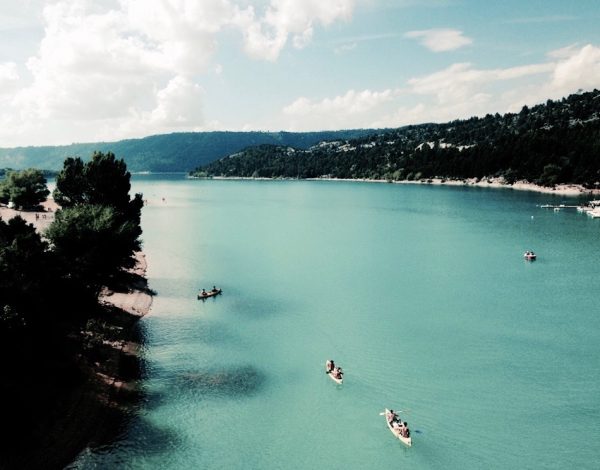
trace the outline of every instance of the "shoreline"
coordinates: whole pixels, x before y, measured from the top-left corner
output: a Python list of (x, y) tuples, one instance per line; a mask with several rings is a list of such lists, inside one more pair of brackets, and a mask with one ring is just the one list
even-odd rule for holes
[(394, 182), (400, 184), (416, 184), (435, 185), (458, 186), (469, 186), (485, 188), (504, 189), (511, 189), (519, 191), (529, 191), (547, 194), (576, 197), (576, 196), (591, 195), (589, 196), (600, 194), (600, 190), (596, 189), (585, 189), (582, 185), (572, 184), (562, 184), (551, 187), (542, 186), (529, 182), (525, 180), (517, 181), (511, 184), (505, 182), (503, 178), (484, 178), (480, 180), (474, 178), (462, 180), (456, 180), (437, 178), (433, 178), (428, 180), (415, 182), (406, 180)]
[(333, 178), (329, 177), (307, 178), (303, 179), (299, 178), (239, 177), (216, 176), (208, 178), (189, 177), (189, 179), (241, 180), (271, 181), (284, 180), (313, 181), (352, 182), (402, 184), (450, 186), (464, 186), (499, 189), (509, 189), (521, 191), (527, 191), (571, 197), (600, 195), (600, 189), (589, 189), (577, 184), (560, 184), (553, 187), (547, 187), (534, 184), (525, 180), (517, 181), (511, 184), (505, 182), (503, 178), (483, 178), (479, 180), (477, 178), (461, 179), (430, 178), (426, 180), (401, 180), (397, 181), (393, 180), (357, 178)]
[[(104, 288), (98, 298), (98, 310), (79, 333), (72, 336), (78, 352), (70, 366), (78, 377), (74, 382), (57, 376), (49, 383), (53, 388), (45, 393), (60, 397), (51, 409), (45, 409), (38, 418), (41, 438), (30, 444), (31, 448), (17, 457), (21, 468), (63, 468), (70, 465), (83, 453), (114, 441), (118, 437), (131, 410), (140, 399), (139, 381), (141, 374), (141, 365), (139, 355), (141, 340), (137, 326), (140, 319), (150, 312), (154, 293), (149, 289), (146, 276), (147, 264), (145, 254), (141, 251), (135, 253), (136, 265), (127, 271), (130, 277), (120, 288)], [(5, 222), (18, 215), (31, 224), (42, 234), (54, 219), (54, 213), (60, 208), (50, 197), (38, 211), (19, 211), (0, 205), (0, 216)]]

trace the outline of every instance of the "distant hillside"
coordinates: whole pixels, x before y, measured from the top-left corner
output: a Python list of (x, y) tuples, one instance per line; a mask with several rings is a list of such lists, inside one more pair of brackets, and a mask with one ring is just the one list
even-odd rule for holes
[(354, 139), (340, 139), (334, 142), (323, 142), (306, 150), (285, 146), (260, 145), (198, 168), (193, 174), (198, 176), (209, 175), (218, 176), (311, 178), (318, 177), (383, 179), (394, 180), (418, 180), (436, 177), (449, 178), (479, 178), (502, 175), (508, 182), (524, 179), (544, 185), (572, 182), (591, 186), (600, 181), (600, 92), (595, 90), (528, 108), (524, 106), (520, 113), (498, 114), (440, 124), (425, 124), (384, 131)]
[(83, 143), (64, 146), (24, 147), (12, 148), (0, 148), (0, 167), (19, 169), (33, 167), (51, 170), (61, 169), (64, 158), (71, 156), (79, 156), (85, 159), (89, 158), (94, 151), (113, 152), (116, 156), (125, 160), (130, 171), (142, 171), (165, 172), (187, 171), (200, 165), (204, 165), (219, 158), (253, 145), (270, 144), (307, 148), (323, 140), (349, 139), (374, 134), (375, 130), (348, 130), (342, 131), (294, 133), (288, 132), (209, 132), (177, 133), (111, 142)]

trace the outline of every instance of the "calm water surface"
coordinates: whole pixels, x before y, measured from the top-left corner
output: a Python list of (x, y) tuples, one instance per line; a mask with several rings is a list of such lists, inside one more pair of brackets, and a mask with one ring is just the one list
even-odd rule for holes
[[(600, 223), (574, 211), (547, 212), (536, 205), (563, 201), (553, 196), (507, 190), (329, 182), (265, 181), (189, 181), (180, 176), (138, 176), (133, 185), (151, 202), (143, 211), (144, 249), (148, 256), (150, 286), (158, 292), (151, 314), (140, 322), (145, 337), (143, 402), (116, 444), (81, 456), (77, 468), (219, 469), (516, 468), (598, 468), (600, 461), (600, 303), (597, 298)], [(409, 412), (401, 414), (413, 430), (413, 447), (409, 449), (393, 438), (379, 413), (386, 407)], [(346, 369), (344, 386), (337, 386), (324, 374), (323, 364), (330, 357)], [(224, 295), (205, 301), (195, 300), (197, 290), (215, 284), (224, 288)], [(535, 250), (540, 258), (531, 264), (521, 258), (526, 248)]]

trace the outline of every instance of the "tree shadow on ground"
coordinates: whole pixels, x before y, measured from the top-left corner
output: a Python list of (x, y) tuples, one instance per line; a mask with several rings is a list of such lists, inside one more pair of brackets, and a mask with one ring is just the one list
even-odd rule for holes
[(107, 445), (118, 438), (143, 399), (143, 392), (138, 386), (141, 369), (137, 352), (141, 339), (135, 325), (138, 318), (115, 308), (104, 308), (93, 313), (80, 331), (71, 331), (67, 348), (62, 341), (54, 342), (50, 339), (43, 344), (33, 343), (19, 347), (13, 346), (2, 354), (5, 378), (0, 384), (0, 399), (4, 405), (3, 420), (6, 437), (0, 440), (0, 469), (65, 468), (83, 449)]

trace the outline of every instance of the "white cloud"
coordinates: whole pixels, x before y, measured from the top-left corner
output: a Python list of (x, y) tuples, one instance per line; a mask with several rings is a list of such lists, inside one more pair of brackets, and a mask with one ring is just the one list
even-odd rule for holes
[(364, 121), (365, 116), (385, 103), (391, 101), (398, 92), (397, 90), (388, 89), (380, 92), (365, 90), (358, 92), (351, 89), (343, 95), (316, 101), (303, 97), (297, 99), (283, 109), (283, 113), (291, 119), (290, 128), (296, 130), (304, 130), (308, 128), (313, 129), (335, 129), (361, 126)]
[(183, 76), (176, 76), (170, 80), (165, 87), (157, 91), (153, 110), (141, 112), (134, 108), (129, 109), (130, 117), (119, 119), (119, 127), (114, 132), (123, 136), (146, 133), (169, 132), (185, 130), (198, 130), (203, 128), (204, 120), (202, 102), (203, 104), (204, 91), (200, 86)]
[(502, 69), (493, 69), (483, 70), (474, 68), (470, 63), (456, 63), (447, 68), (423, 77), (412, 78), (407, 82), (414, 94), (435, 96), (439, 104), (443, 105), (455, 102), (462, 102), (470, 100), (482, 89), (493, 83), (534, 75), (551, 72), (555, 67), (553, 63), (538, 64)]
[(577, 44), (573, 44), (551, 51), (547, 53), (547, 57), (554, 59), (563, 59), (568, 58), (578, 51), (580, 46)]
[(358, 43), (354, 42), (352, 43), (346, 43), (341, 45), (334, 48), (334, 53), (337, 54), (343, 54), (349, 52), (357, 48), (357, 44)]
[[(276, 62), (284, 49), (306, 47), (321, 28), (352, 18), (355, 0), (28, 0), (0, 11), (0, 28), (27, 28), (41, 24), (39, 48), (33, 49), (31, 40), (23, 50), (31, 57), (0, 62), (0, 140), (3, 146), (68, 143), (76, 139), (80, 141), (110, 140), (178, 130), (198, 130), (230, 127), (227, 115), (205, 116), (204, 102), (211, 89), (204, 90), (202, 84), (215, 83), (225, 87), (231, 78), (225, 74), (237, 69), (226, 61), (234, 55), (228, 48), (232, 40), (252, 58)], [(548, 53), (546, 62), (515, 67), (482, 69), (471, 63), (457, 63), (427, 75), (414, 77), (401, 83), (382, 86), (382, 90), (369, 89), (341, 91), (328, 98), (303, 97), (289, 100), (289, 104), (265, 128), (304, 130), (356, 127), (391, 126), (435, 120), (441, 121), (490, 112), (516, 110), (521, 106), (564, 96), (580, 89), (600, 88), (600, 47), (574, 44)], [(470, 44), (472, 40), (457, 29), (411, 31), (404, 36), (418, 40), (433, 51), (453, 50)], [(339, 53), (351, 50), (364, 41), (395, 38), (403, 34), (396, 32), (384, 32), (380, 34), (348, 37), (328, 42)], [(226, 55), (217, 56), (224, 37)], [(246, 113), (240, 120), (263, 119)], [(12, 54), (16, 47), (3, 48)]]
[(12, 62), (5, 62), (0, 64), (0, 93), (2, 93), (4, 88), (10, 84), (15, 82), (19, 80), (19, 76), (16, 63)]
[(355, 0), (271, 0), (270, 4), (262, 18), (256, 18), (255, 12), (252, 8), (246, 11), (244, 16), (240, 16), (239, 24), (244, 26), (245, 49), (249, 55), (253, 57), (272, 61), (276, 60), (291, 36), (294, 47), (301, 48), (306, 46), (312, 38), (315, 23), (326, 26), (337, 20), (346, 20), (350, 18)]
[(549, 87), (553, 96), (566, 94), (574, 91), (579, 88), (586, 90), (596, 88), (600, 88), (600, 48), (588, 44), (565, 59), (557, 64), (553, 72), (552, 80)]
[(431, 100), (427, 111), (422, 117), (427, 115), (436, 120), (461, 118), (492, 112), (516, 112), (524, 105), (533, 105), (549, 99), (557, 99), (575, 92), (579, 89), (589, 90), (600, 87), (600, 47), (587, 45), (580, 48), (570, 46), (550, 53), (549, 57), (558, 59), (554, 61), (500, 69), (478, 69), (469, 64), (455, 64), (441, 71), (422, 77), (417, 77), (409, 80), (410, 92), (427, 97)]
[(200, 86), (181, 76), (177, 76), (170, 80), (166, 87), (160, 90), (157, 94), (157, 105), (150, 115), (152, 121), (171, 128), (175, 128), (191, 124), (198, 124), (202, 123), (201, 102), (203, 91)]
[(79, 141), (106, 140), (178, 129), (191, 130), (214, 126), (216, 121), (205, 121), (202, 110), (203, 92), (199, 83), (200, 77), (213, 73), (220, 75), (223, 66), (214, 62), (219, 35), (226, 30), (240, 33), (241, 46), (254, 58), (275, 61), (288, 42), (296, 48), (305, 47), (312, 39), (316, 27), (350, 17), (354, 0), (197, 0), (27, 0), (23, 5), (0, 12), (0, 26), (21, 27), (32, 23), (25, 21), (32, 8), (38, 14), (33, 22), (43, 24), (43, 37), (36, 52), (20, 64), (10, 62), (0, 63), (0, 137), (3, 145), (70, 143), (75, 135)]
[(39, 25), (41, 19), (39, 14), (43, 1), (44, 0), (23, 0), (21, 1), (10, 1), (2, 2), (2, 7), (0, 10), (0, 29), (1, 31), (29, 28)]
[(463, 47), (472, 43), (472, 39), (463, 35), (463, 31), (452, 29), (428, 29), (430, 30), (411, 31), (406, 33), (404, 37), (418, 39), (420, 43), (429, 49), (435, 52), (440, 52), (454, 50)]
[(324, 128), (391, 127), (428, 122), (441, 122), (498, 112), (518, 112), (523, 105), (534, 105), (549, 99), (557, 99), (575, 92), (579, 89), (589, 90), (600, 87), (600, 47), (587, 45), (580, 48), (563, 48), (560, 54), (548, 54), (560, 58), (559, 60), (515, 67), (492, 69), (479, 69), (468, 63), (458, 63), (428, 75), (409, 79), (404, 88), (357, 92), (352, 90), (343, 95), (316, 101), (304, 97), (298, 99), (283, 109), (283, 116), (288, 119), (288, 126), (295, 130), (312, 130)]

